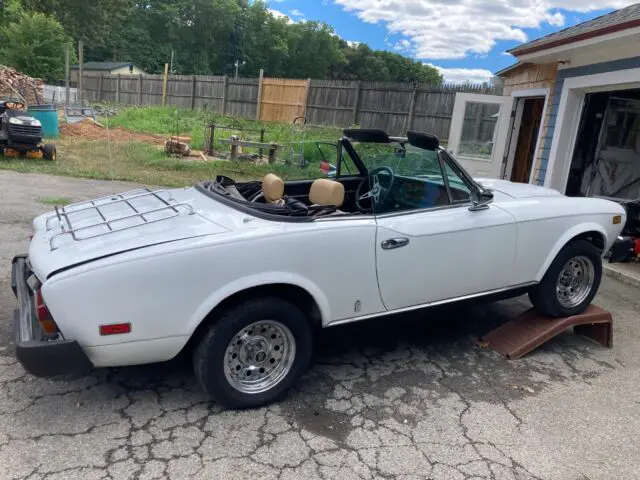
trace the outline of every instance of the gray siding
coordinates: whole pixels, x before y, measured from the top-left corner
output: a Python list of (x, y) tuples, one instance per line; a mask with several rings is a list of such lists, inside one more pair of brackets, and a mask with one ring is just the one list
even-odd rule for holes
[[(542, 185), (545, 179), (547, 167), (549, 161), (551, 146), (555, 132), (556, 121), (563, 88), (565, 80), (570, 78), (603, 73), (636, 68), (640, 68), (640, 57), (635, 57), (624, 59), (561, 70), (558, 71), (555, 87), (553, 95), (551, 115), (547, 127), (546, 134), (542, 141), (542, 153), (540, 166), (536, 176), (538, 185)], [(640, 76), (638, 80), (640, 83)]]

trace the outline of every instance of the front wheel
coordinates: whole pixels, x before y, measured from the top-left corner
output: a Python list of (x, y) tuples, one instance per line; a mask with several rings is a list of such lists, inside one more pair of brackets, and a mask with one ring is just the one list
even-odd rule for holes
[(57, 153), (55, 145), (51, 144), (45, 144), (42, 148), (42, 153), (45, 160), (55, 161), (57, 157)]
[(581, 314), (589, 307), (600, 286), (602, 274), (602, 261), (600, 253), (594, 245), (585, 240), (575, 240), (562, 249), (549, 268), (542, 281), (529, 294), (530, 299), (538, 312), (546, 316), (562, 318)]
[(302, 312), (295, 305), (278, 298), (264, 298), (246, 301), (226, 311), (202, 338), (193, 355), (194, 371), (202, 387), (220, 403), (229, 408), (255, 408), (267, 405), (284, 397), (302, 375), (309, 365), (313, 343), (310, 325)]

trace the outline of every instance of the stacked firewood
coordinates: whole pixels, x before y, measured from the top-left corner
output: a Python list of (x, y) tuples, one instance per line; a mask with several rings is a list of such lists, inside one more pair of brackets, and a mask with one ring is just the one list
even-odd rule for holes
[(44, 81), (30, 77), (18, 71), (13, 68), (0, 65), (0, 99), (5, 98), (20, 101), (30, 105), (40, 104), (43, 103), (43, 93)]

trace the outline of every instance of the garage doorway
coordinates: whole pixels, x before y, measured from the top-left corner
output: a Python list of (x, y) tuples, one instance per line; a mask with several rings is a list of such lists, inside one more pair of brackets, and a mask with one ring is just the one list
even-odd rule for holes
[(584, 103), (567, 181), (566, 194), (570, 196), (596, 196), (620, 199), (640, 199), (640, 89), (587, 93), (584, 98)]
[[(514, 131), (514, 136), (517, 135), (515, 142), (515, 147), (510, 179), (512, 182), (525, 183), (529, 183), (534, 162), (543, 116), (545, 101), (544, 97), (536, 98), (522, 98), (518, 100), (522, 105), (522, 110), (519, 131)], [(520, 110), (520, 104), (517, 110)]]
[(534, 170), (535, 160), (540, 150), (544, 115), (549, 99), (549, 91), (545, 89), (531, 89), (512, 92), (515, 101), (510, 126), (506, 154), (503, 162), (501, 178), (518, 183), (531, 183)]

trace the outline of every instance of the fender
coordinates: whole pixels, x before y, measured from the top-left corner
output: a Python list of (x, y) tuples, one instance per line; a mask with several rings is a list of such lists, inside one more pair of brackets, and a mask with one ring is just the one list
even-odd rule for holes
[(209, 297), (205, 299), (190, 318), (188, 324), (189, 336), (193, 335), (196, 329), (209, 313), (219, 305), (226, 299), (235, 294), (247, 289), (272, 284), (288, 284), (299, 287), (307, 291), (315, 301), (319, 308), (321, 316), (322, 325), (326, 325), (331, 319), (331, 314), (329, 301), (319, 287), (313, 282), (306, 278), (299, 275), (288, 272), (263, 272), (263, 273), (251, 275), (244, 277), (225, 285), (221, 288), (212, 293)]
[(601, 234), (605, 241), (605, 245), (609, 245), (609, 239), (606, 230), (599, 224), (592, 222), (588, 222), (584, 223), (581, 223), (573, 227), (566, 231), (554, 245), (552, 249), (535, 278), (536, 281), (540, 282), (546, 273), (551, 264), (555, 259), (562, 248), (568, 244), (572, 239), (582, 234), (589, 232), (597, 232)]

